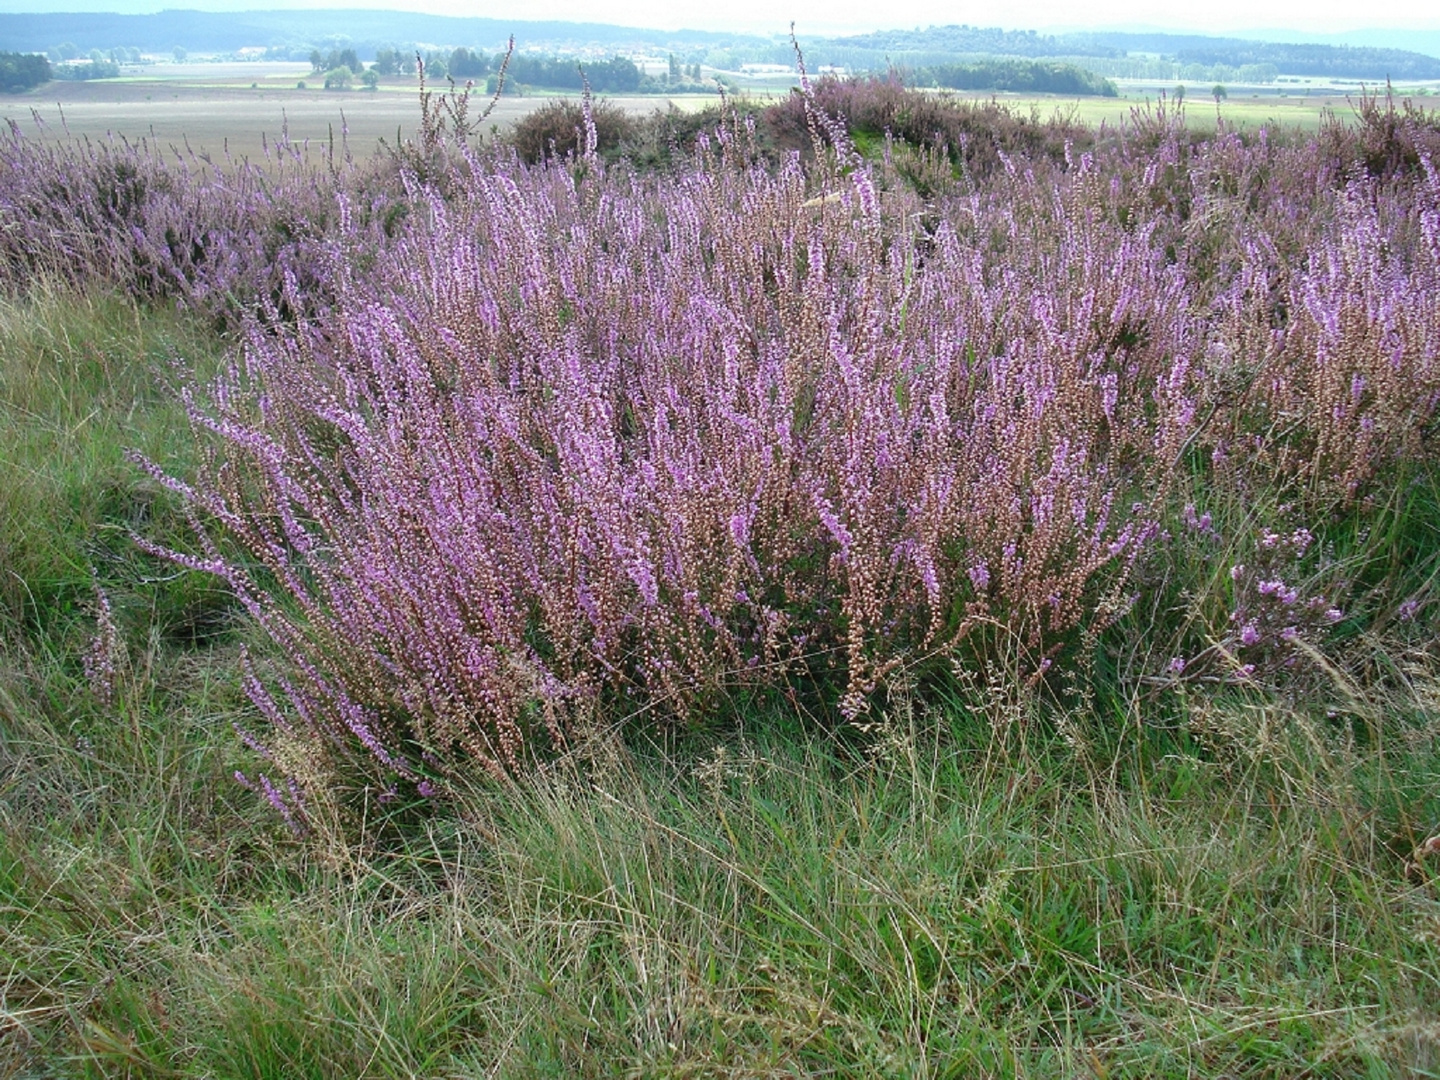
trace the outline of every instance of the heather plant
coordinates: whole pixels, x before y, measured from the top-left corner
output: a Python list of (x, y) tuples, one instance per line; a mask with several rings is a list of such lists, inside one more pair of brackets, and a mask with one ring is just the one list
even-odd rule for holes
[(810, 151), (808, 114), (817, 109), (843, 120), (851, 136), (869, 148), (878, 146), (886, 135), (911, 147), (941, 152), (970, 178), (985, 179), (1003, 170), (1006, 157), (1035, 163), (1063, 160), (1067, 146), (1088, 147), (1096, 136), (1089, 128), (1058, 116), (1048, 121), (1014, 112), (997, 103), (958, 100), (907, 87), (894, 75), (887, 77), (823, 78), (815, 82), (811, 99), (798, 92), (764, 112), (763, 123), (768, 139), (783, 149)]
[[(1098, 259), (1099, 244), (1043, 252), (987, 285), (956, 238), (943, 235), (923, 268), (907, 247), (882, 242), (888, 220), (863, 171), (818, 196), (798, 163), (780, 172), (703, 168), (674, 182), (486, 163), (459, 207), (431, 200), (425, 240), (401, 241), (380, 303), (355, 302), (335, 324), (291, 335), (253, 331), (243, 360), (194, 419), (233, 448), (188, 495), (240, 540), (264, 574), (217, 558), (195, 565), (221, 572), (277, 645), (301, 664), (273, 693), (257, 676), (251, 692), (286, 736), (306, 725), (411, 780), (460, 756), (514, 769), (533, 736), (559, 743), (575, 717), (614, 707), (684, 717), (738, 686), (783, 684), (790, 676), (833, 682), (843, 715), (857, 717), (886, 676), (906, 665), (944, 664), (997, 627), (1023, 643), (1038, 678), (1080, 620), (1099, 616), (1156, 533), (1152, 501), (1192, 413), (1185, 365), (1168, 359), (1189, 333), (1186, 321), (1116, 362), (1093, 351), (1117, 333), (1089, 302), (1051, 304), (1049, 284), (1089, 275), (1100, 288), (1137, 288), (1128, 319), (1174, 314), (1176, 276), (1137, 250), (1119, 284)], [(996, 302), (1024, 281), (1035, 299), (1019, 312)], [(1012, 243), (1029, 252), (1019, 221), (1010, 221)]]
[[(1165, 104), (1097, 136), (1022, 121), (1007, 135), (986, 116), (882, 81), (809, 83), (791, 100), (762, 113), (727, 108), (697, 132), (687, 163), (650, 174), (604, 158), (606, 105), (552, 106), (575, 139), (552, 158), (470, 140), (466, 96), (426, 98), (422, 144), (371, 167), (331, 153), (322, 168), (285, 142), (266, 169), (163, 161), (144, 145), (49, 149), (14, 135), (6, 148), (9, 282), (43, 269), (182, 300), (245, 328), (228, 373), (186, 398), (207, 464), (168, 483), (196, 510), (204, 551), (179, 560), (223, 579), (273, 648), (253, 655), (245, 684), (262, 720), (245, 737), (268, 762), (252, 781), (300, 827), (300, 799), (348, 776), (429, 791), (469, 761), (501, 774), (615, 716), (669, 723), (719, 714), (753, 694), (802, 695), (816, 714), (860, 722), (892, 680), (923, 684), (999, 668), (1033, 691), (1067, 679), (1152, 584), (1223, 534), (1238, 571), (1229, 608), (1204, 607), (1201, 639), (1170, 632), (1173, 660), (1275, 647), (1294, 639), (1321, 650), (1367, 578), (1334, 571), (1290, 604), (1294, 573), (1250, 554), (1258, 536), (1314, 536), (1361, 518), (1394, 469), (1429, 468), (1437, 403), (1435, 310), (1413, 300), (1436, 286), (1435, 169), (1338, 184), (1321, 144), (1222, 131), (1199, 140)], [(1258, 509), (1252, 517), (1180, 515), (1198, 485)], [(788, 123), (812, 148), (775, 160), (773, 132)], [(31, 236), (64, 220), (68, 230), (43, 268)]]
[(1356, 180), (1335, 198), (1333, 226), (1312, 240), (1304, 266), (1281, 269), (1262, 248), (1241, 271), (1240, 279), (1220, 300), (1234, 325), (1226, 355), (1215, 358), (1213, 384), (1216, 410), (1224, 399), (1227, 424), (1215, 426), (1212, 456), (1219, 471), (1252, 470), (1262, 461), (1271, 476), (1297, 484), (1297, 495), (1318, 506), (1351, 501), (1371, 491), (1398, 461), (1425, 459), (1433, 450), (1433, 431), (1440, 392), (1440, 321), (1433, 305), (1415, 302), (1440, 284), (1440, 247), (1436, 246), (1433, 207), (1439, 189), (1433, 168), (1414, 186), (1409, 225), (1420, 224), (1420, 237), (1410, 237), (1385, 221), (1378, 194), (1370, 183)]
[(671, 105), (636, 120), (633, 131), (622, 148), (624, 160), (639, 171), (684, 171), (691, 167), (697, 145), (703, 138), (709, 139), (718, 126), (728, 124), (732, 129), (742, 124), (751, 130), (746, 139), (751, 160), (775, 167), (783, 156), (775, 145), (767, 139), (760, 122), (768, 108), (748, 98), (725, 95), (721, 89), (720, 101), (700, 109), (684, 110)]
[(305, 311), (330, 302), (327, 281), (341, 249), (351, 260), (371, 257), (395, 223), (395, 192), (386, 188), (375, 165), (354, 163), (343, 144), (321, 155), (283, 138), (268, 146), (264, 162), (218, 161), (150, 143), (51, 141), (27, 138), (13, 122), (0, 152), (0, 286), (14, 293), (42, 280), (120, 289), (145, 300), (175, 297), (223, 320), (261, 304), (299, 303)]
[(625, 144), (634, 140), (638, 130), (637, 124), (617, 105), (603, 101), (590, 103), (588, 121), (582, 104), (566, 99), (556, 99), (530, 113), (515, 124), (506, 139), (524, 161), (535, 164), (549, 157), (563, 158), (585, 151), (587, 123), (593, 125), (596, 141), (596, 151), (606, 158), (615, 157)]
[(1422, 163), (1440, 156), (1440, 115), (1404, 98), (1397, 107), (1392, 87), (1387, 83), (1383, 99), (1378, 92), (1363, 92), (1352, 104), (1357, 123), (1347, 124), (1333, 114), (1326, 116), (1319, 142), (1342, 171), (1358, 165), (1369, 176), (1382, 180), (1405, 174), (1415, 174), (1423, 168)]

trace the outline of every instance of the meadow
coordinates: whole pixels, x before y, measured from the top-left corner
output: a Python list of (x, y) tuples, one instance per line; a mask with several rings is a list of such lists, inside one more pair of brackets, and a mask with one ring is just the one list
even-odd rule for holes
[(1440, 120), (1407, 104), (1369, 97), (1352, 123), (1196, 130), (1195, 114), (1144, 106), (1103, 128), (866, 81), (807, 83), (801, 95), (646, 121), (599, 102), (547, 105), (496, 133), (467, 100), (429, 97), (400, 142), (374, 156), (270, 139), (249, 165), (11, 131), (0, 153), (0, 1077), (580, 1077), (585, 1076), (1394, 1077), (1440, 1075), (1440, 664), (1435, 633), (1440, 587)]

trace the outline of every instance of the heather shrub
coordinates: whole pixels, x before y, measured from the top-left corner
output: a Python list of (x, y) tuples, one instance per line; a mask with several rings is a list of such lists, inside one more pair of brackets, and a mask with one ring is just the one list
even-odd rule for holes
[(1433, 305), (1413, 302), (1440, 284), (1440, 248), (1435, 244), (1434, 211), (1426, 206), (1440, 192), (1433, 169), (1412, 190), (1411, 226), (1417, 216), (1424, 236), (1414, 243), (1388, 223), (1373, 182), (1355, 181), (1335, 197), (1333, 226), (1311, 240), (1303, 267), (1279, 267), (1272, 252), (1259, 250), (1221, 301), (1224, 321), (1231, 323), (1224, 353), (1215, 353), (1210, 396), (1221, 423), (1211, 426), (1212, 461), (1220, 474), (1254, 474), (1260, 465), (1269, 479), (1294, 486), (1293, 495), (1320, 509), (1370, 494), (1398, 461), (1428, 459), (1434, 452), (1434, 427), (1440, 394), (1440, 320)]
[[(883, 82), (806, 84), (798, 98), (768, 111), (723, 110), (673, 130), (660, 171), (607, 162), (601, 149), (644, 146), (645, 130), (602, 138), (606, 106), (553, 105), (544, 123), (569, 124), (563, 160), (474, 144), (429, 101), (422, 141), (371, 166), (332, 156), (322, 172), (287, 143), (268, 171), (171, 165), (136, 147), (48, 150), (11, 138), (0, 237), (12, 290), (37, 271), (35, 231), (67, 221), (56, 270), (195, 305), (244, 329), (227, 373), (186, 397), (205, 462), (185, 477), (146, 467), (191, 504), (201, 546), (177, 561), (223, 579), (259, 632), (244, 686), (257, 712), (244, 737), (265, 762), (249, 779), (299, 827), (330, 796), (361, 788), (431, 792), (464, 767), (510, 774), (602, 725), (700, 723), (757, 696), (783, 695), (826, 723), (868, 723), (896, 686), (1005, 685), (1022, 694), (1071, 693), (1102, 669), (1129, 681), (1289, 680), (1364, 619), (1397, 612), (1399, 581), (1363, 553), (1397, 476), (1430, 476), (1439, 390), (1434, 292), (1440, 256), (1432, 164), (1381, 179), (1332, 164), (1325, 142), (1225, 131), (1197, 140), (1173, 109), (1155, 108), (1094, 139), (947, 103)], [(810, 142), (811, 154), (777, 152), (777, 116)], [(956, 116), (997, 121), (972, 140)]]
[(1371, 177), (1384, 180), (1401, 175), (1413, 175), (1421, 171), (1423, 161), (1440, 158), (1440, 114), (1417, 105), (1405, 98), (1397, 109), (1392, 88), (1388, 84), (1383, 99), (1378, 92), (1363, 92), (1352, 104), (1355, 123), (1346, 123), (1333, 114), (1326, 116), (1319, 141), (1342, 173), (1353, 163)]
[(380, 163), (358, 163), (332, 149), (323, 157), (282, 139), (268, 146), (264, 162), (218, 162), (191, 154), (168, 159), (157, 145), (122, 141), (48, 143), (25, 138), (14, 124), (0, 146), (0, 288), (17, 293), (40, 280), (121, 289), (146, 300), (176, 298), (227, 321), (261, 305), (308, 311), (329, 302), (331, 267), (342, 251), (350, 259), (372, 257), (394, 225), (395, 179)]
[(593, 129), (595, 151), (607, 159), (616, 156), (623, 144), (635, 138), (637, 123), (618, 106), (605, 100), (589, 102), (587, 115), (586, 106), (567, 99), (556, 99), (530, 113), (515, 124), (506, 139), (523, 161), (533, 164), (550, 157), (562, 158), (585, 151), (587, 132)]
[[(753, 170), (700, 169), (674, 183), (492, 166), (475, 173), (462, 206), (431, 202), (426, 238), (401, 245), (383, 305), (367, 299), (314, 333), (252, 333), (244, 362), (215, 394), (222, 407), (194, 418), (232, 448), (188, 495), (240, 540), (255, 562), (192, 562), (222, 574), (298, 670), (250, 691), (288, 745), (323, 736), (305, 760), (331, 756), (336, 743), (413, 783), (468, 757), (496, 770), (517, 768), (531, 739), (560, 743), (578, 719), (616, 709), (684, 719), (744, 688), (820, 681), (851, 718), (900, 667), (939, 668), (992, 644), (1025, 649), (1024, 675), (1039, 678), (1079, 623), (1114, 618), (1127, 572), (1156, 536), (1152, 501), (1189, 418), (1184, 319), (1144, 342), (1125, 342), (1099, 300), (1049, 302), (1049, 284), (1087, 278), (1107, 295), (1134, 287), (1125, 319), (1158, 319), (1180, 307), (1176, 275), (1137, 246), (1118, 280), (1094, 243), (1054, 252), (1013, 219), (1014, 269), (987, 282), (953, 232), (942, 230), (922, 271), (907, 246), (881, 244), (882, 218), (862, 175), (815, 201), (806, 173), (795, 163), (775, 177)], [(1025, 309), (996, 304), (1024, 282), (1035, 294)]]
[[(1064, 162), (1068, 147), (1087, 148), (1096, 136), (1088, 127), (1058, 117), (1043, 121), (1034, 115), (1018, 113), (995, 102), (963, 101), (906, 87), (896, 78), (853, 77), (844, 79), (824, 78), (813, 84), (814, 107), (842, 120), (850, 135), (863, 145), (877, 146), (886, 136), (919, 149), (941, 152), (972, 179), (983, 180), (1003, 171), (1006, 158), (1025, 160), (1027, 164)], [(810, 126), (805, 95), (798, 91), (760, 114), (767, 137), (784, 150), (811, 150)]]
[(726, 97), (722, 102), (696, 110), (687, 111), (671, 106), (665, 109), (656, 109), (648, 116), (635, 119), (635, 129), (623, 146), (623, 158), (637, 169), (675, 171), (691, 168), (698, 147), (710, 138), (717, 128), (727, 126), (734, 132), (747, 127), (747, 150), (753, 160), (775, 168), (783, 156), (775, 145), (765, 138), (764, 128), (758, 122), (767, 108), (745, 98)]
[[(321, 151), (294, 200), (274, 162), (258, 177), (165, 161), (154, 173), (35, 154), (27, 199), (63, 164), (79, 214), (62, 242), (96, 257), (55, 287), (15, 270), (0, 297), (0, 977), (7, 1071), (232, 1075), (711, 1074), (1360, 1075), (1434, 1069), (1436, 859), (1440, 514), (1433, 387), (1437, 190), (1425, 167), (1379, 178), (1304, 136), (1127, 125), (1057, 157), (1014, 156), (970, 182), (940, 149), (862, 137), (817, 114), (818, 155), (772, 154), (743, 108), (713, 117), (650, 174), (581, 154), (534, 165), (454, 136), (464, 97), (434, 95), (433, 133), (362, 166)], [(180, 197), (209, 214), (203, 259), (153, 291), (130, 271)]]

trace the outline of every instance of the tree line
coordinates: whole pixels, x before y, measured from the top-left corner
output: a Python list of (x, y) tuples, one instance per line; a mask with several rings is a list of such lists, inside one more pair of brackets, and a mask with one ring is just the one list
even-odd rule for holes
[(1273, 65), (1282, 74), (1336, 78), (1440, 79), (1440, 58), (1397, 49), (1256, 42), (1227, 43), (1217, 46), (1199, 46), (1177, 50), (1176, 57), (1183, 64), (1243, 66), (1257, 64)]
[[(509, 87), (533, 86), (579, 90), (587, 83), (596, 93), (635, 92), (641, 89), (642, 72), (631, 60), (618, 57), (605, 61), (579, 62), (575, 59), (515, 54), (510, 59), (505, 80)], [(504, 60), (504, 54), (489, 55), (482, 51), (461, 47), (449, 52), (436, 52), (425, 55), (426, 73), (428, 79), (481, 80), (496, 76)], [(413, 72), (414, 53), (397, 48), (377, 49), (373, 68), (379, 75), (393, 75)]]
[(22, 92), (41, 85), (51, 80), (52, 70), (48, 58), (40, 54), (9, 52), (0, 52), (0, 90), (10, 93)]
[(1070, 95), (1116, 97), (1118, 90), (1108, 79), (1069, 63), (1012, 59), (993, 59), (967, 63), (943, 64), (914, 68), (906, 76), (905, 81), (912, 86), (972, 90), (1048, 93)]

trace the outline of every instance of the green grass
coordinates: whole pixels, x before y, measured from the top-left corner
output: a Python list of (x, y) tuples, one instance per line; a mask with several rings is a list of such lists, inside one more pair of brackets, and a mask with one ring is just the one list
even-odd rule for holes
[[(1343, 99), (1312, 97), (1233, 97), (1222, 102), (1217, 110), (1216, 104), (1201, 87), (1191, 87), (1184, 104), (1187, 127), (1198, 132), (1214, 132), (1217, 115), (1230, 127), (1253, 131), (1263, 126), (1271, 129), (1286, 128), (1314, 134), (1321, 127), (1326, 108), (1334, 110), (1342, 120), (1350, 120), (1351, 111)], [(1111, 98), (1040, 95), (974, 93), (956, 96), (978, 100), (994, 100), (1022, 114), (1034, 113), (1044, 120), (1057, 114), (1080, 124), (1097, 128), (1102, 122), (1113, 129), (1129, 119), (1132, 110), (1154, 105), (1155, 95)]]
[(148, 309), (114, 296), (88, 297), (37, 290), (27, 301), (0, 300), (0, 579), (0, 634), (18, 627), (51, 630), (85, 616), (94, 608), (94, 581), (119, 590), (127, 613), (173, 634), (199, 634), (224, 602), (211, 583), (142, 557), (129, 540), (133, 530), (161, 541), (183, 543), (185, 525), (177, 503), (125, 459), (129, 450), (181, 468), (196, 452), (174, 388), (184, 372), (213, 370), (222, 346), (199, 323), (174, 311)]
[(664, 749), (604, 741), (523, 787), (465, 792), (384, 855), (288, 838), (226, 776), (235, 754), (225, 720), (239, 710), (223, 651), (170, 670), (171, 695), (143, 694), (143, 676), (108, 725), (79, 686), (55, 673), (8, 674), (0, 918), (13, 1065), (48, 1075), (232, 1077), (826, 1075), (863, 1076), (1404, 1076), (1440, 1066), (1435, 1027), (1440, 910), (1430, 870), (1406, 871), (1414, 824), (1439, 815), (1433, 735), (1386, 757), (1360, 755), (1264, 703), (1235, 702), (1229, 719), (1270, 733), (1228, 755), (1204, 754), (1186, 734), (1137, 736), (1112, 760), (1087, 759), (1052, 737), (1023, 752), (994, 746), (982, 717), (959, 710), (891, 727), (870, 757), (845, 758), (821, 743), (760, 736), (777, 718), (753, 717), (757, 735), (703, 751), (694, 741)]
[[(352, 1078), (357, 1077), (1398, 1077), (1440, 1074), (1440, 876), (1412, 851), (1440, 827), (1440, 675), (1424, 641), (1363, 639), (1401, 674), (1357, 702), (1342, 683), (1312, 685), (1300, 702), (1237, 691), (1122, 698), (1049, 718), (997, 685), (927, 705), (898, 693), (865, 741), (836, 742), (779, 710), (751, 712), (740, 726), (651, 740), (599, 730), (532, 779), (507, 787), (479, 782), (437, 807), (373, 806), (366, 844), (337, 829), (297, 840), (231, 774), (254, 764), (231, 730), (251, 715), (238, 683), (239, 627), (196, 636), (172, 629), (219, 603), (199, 584), (140, 558), (124, 542), (131, 528), (180, 537), (178, 511), (122, 458), (129, 445), (182, 467), (194, 450), (170, 389), (170, 359), (210, 366), (223, 346), (182, 315), (115, 300), (50, 295), (0, 310), (0, 572), (17, 581), (0, 610), (0, 1077)], [(80, 662), (95, 621), (91, 567), (124, 613), (125, 652), (109, 704), (89, 688)], [(1408, 509), (1384, 540), (1433, 551), (1433, 538), (1404, 539), (1434, 513)]]

